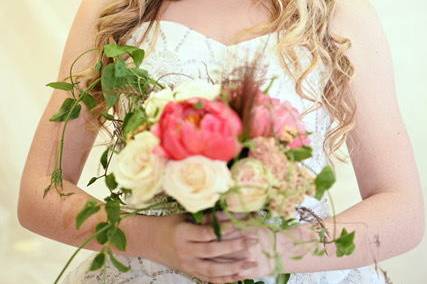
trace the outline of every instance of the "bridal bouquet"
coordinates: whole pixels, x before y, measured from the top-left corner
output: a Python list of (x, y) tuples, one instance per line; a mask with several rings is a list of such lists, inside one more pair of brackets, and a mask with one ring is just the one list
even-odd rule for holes
[[(176, 86), (163, 86), (140, 67), (144, 57), (144, 51), (135, 47), (109, 44), (104, 47), (103, 59), (95, 66), (101, 77), (84, 88), (70, 76), (68, 82), (56, 82), (48, 85), (54, 88), (69, 91), (73, 97), (68, 98), (51, 120), (64, 123), (64, 133), (68, 122), (78, 117), (83, 103), (91, 110), (101, 106), (103, 110), (100, 115), (114, 125), (112, 141), (103, 154), (100, 161), (105, 174), (90, 179), (89, 185), (103, 178), (110, 193), (102, 203), (93, 200), (88, 202), (76, 218), (77, 229), (91, 216), (102, 209), (106, 210), (107, 220), (98, 224), (95, 233), (82, 247), (94, 240), (105, 247), (94, 259), (90, 270), (100, 269), (108, 258), (119, 271), (126, 272), (129, 268), (117, 260), (112, 252), (112, 247), (122, 251), (126, 249), (126, 235), (118, 226), (124, 218), (153, 210), (162, 210), (171, 205), (181, 213), (186, 214), (196, 223), (201, 223), (209, 215), (217, 237), (221, 240), (221, 230), (216, 214), (222, 211), (237, 227), (242, 229), (253, 226), (268, 228), (274, 233), (285, 231), (298, 224), (296, 210), (310, 223), (319, 236), (314, 254), (321, 255), (327, 253), (322, 246), (327, 242), (328, 231), (311, 210), (298, 207), (307, 195), (320, 199), (335, 182), (335, 176), (331, 167), (327, 166), (317, 175), (301, 163), (311, 157), (310, 136), (297, 109), (289, 102), (270, 97), (267, 89), (262, 90), (254, 75), (254, 68), (245, 67), (220, 84), (198, 80), (188, 80)], [(338, 256), (350, 255), (354, 249), (354, 234), (343, 230), (340, 236), (332, 241), (336, 246)], [(68, 195), (62, 189), (62, 166), (59, 161), (52, 175), (52, 182), (46, 192), (55, 187), (62, 196)], [(274, 253), (278, 263), (276, 273), (282, 277), (279, 264), (280, 254)], [(97, 100), (95, 94), (98, 87), (104, 100)], [(62, 136), (59, 155), (62, 155), (64, 140)], [(121, 103), (121, 116), (117, 115)]]

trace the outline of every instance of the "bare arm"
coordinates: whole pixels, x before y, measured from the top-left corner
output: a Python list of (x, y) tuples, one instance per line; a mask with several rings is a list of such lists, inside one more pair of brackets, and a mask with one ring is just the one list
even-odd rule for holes
[[(107, 219), (102, 210), (87, 221), (80, 230), (76, 230), (75, 218), (87, 201), (93, 198), (76, 186), (80, 177), (82, 170), (99, 130), (88, 129), (88, 124), (95, 118), (83, 107), (80, 118), (71, 122), (66, 135), (63, 164), (64, 178), (64, 192), (75, 194), (63, 199), (53, 190), (43, 199), (43, 191), (50, 182), (50, 175), (55, 164), (57, 146), (62, 128), (60, 123), (49, 122), (49, 118), (57, 111), (67, 95), (65, 92), (55, 91), (40, 120), (36, 131), (21, 180), (21, 186), (18, 209), (18, 217), (21, 224), (31, 231), (52, 239), (75, 246), (79, 246), (94, 233), (96, 224)], [(247, 262), (243, 259), (227, 264), (217, 264), (201, 258), (210, 255), (214, 257), (247, 249), (249, 243), (239, 235), (231, 236), (229, 241), (210, 243), (217, 238), (210, 226), (199, 226), (186, 223), (181, 216), (161, 217), (135, 216), (122, 221), (121, 228), (126, 234), (128, 239), (126, 251), (117, 253), (132, 256), (141, 256), (180, 270), (203, 279), (208, 276), (219, 278), (229, 275), (236, 274)], [(106, 0), (101, 1), (83, 0), (72, 27), (64, 52), (59, 79), (67, 78), (71, 63), (81, 54), (94, 46), (96, 31), (96, 21), (102, 9), (110, 1)], [(76, 71), (84, 70), (95, 63), (95, 58), (88, 56), (77, 66)], [(100, 246), (93, 242), (85, 248), (99, 250)], [(228, 226), (230, 232), (232, 227)]]
[[(350, 153), (363, 201), (337, 216), (338, 232), (343, 228), (356, 231), (356, 250), (353, 255), (341, 258), (336, 258), (333, 244), (328, 247), (329, 257), (306, 256), (303, 260), (292, 260), (295, 251), (287, 236), (282, 236), (281, 248), (285, 257), (285, 270), (292, 272), (310, 272), (343, 269), (365, 266), (403, 253), (415, 247), (422, 239), (424, 231), (423, 206), (420, 180), (411, 144), (401, 116), (396, 97), (392, 63), (388, 45), (375, 11), (365, 0), (340, 1), (333, 26), (337, 34), (351, 38), (353, 45), (348, 55), (355, 66), (357, 74), (353, 81), (351, 88), (357, 102), (356, 126), (347, 142), (349, 149), (355, 149)], [(264, 275), (262, 270), (267, 268), (259, 267), (242, 276)], [(310, 233), (304, 231), (303, 226), (298, 234), (309, 237)], [(328, 228), (333, 231), (332, 220), (327, 220)]]
[[(50, 175), (55, 165), (57, 147), (63, 124), (48, 121), (50, 117), (57, 111), (68, 94), (62, 91), (55, 91), (50, 100), (39, 122), (27, 160), (21, 181), (21, 190), (19, 202), (18, 216), (22, 226), (47, 237), (72, 245), (77, 246), (92, 233), (96, 224), (105, 219), (104, 213), (100, 212), (88, 221), (81, 230), (75, 230), (75, 217), (87, 201), (93, 198), (76, 186), (87, 158), (100, 129), (95, 129), (94, 118), (87, 109), (83, 109), (80, 118), (71, 122), (66, 135), (64, 153), (64, 192), (71, 192), (76, 193), (68, 198), (60, 198), (54, 189), (43, 200), (43, 191), (50, 182)], [(79, 55), (93, 47), (96, 33), (95, 29), (96, 21), (101, 9), (108, 1), (83, 1), (72, 27), (64, 52), (58, 80), (62, 80), (68, 76), (71, 64)], [(144, 219), (144, 222), (126, 221), (123, 226), (133, 225), (128, 228), (129, 235), (146, 235), (147, 244), (151, 244), (150, 235), (152, 223), (150, 218), (139, 217), (133, 219)], [(152, 245), (143, 248), (131, 237), (127, 254), (153, 256), (153, 252), (149, 249)], [(95, 54), (88, 54), (77, 66), (76, 71), (83, 70), (94, 64)], [(100, 248), (93, 242), (88, 248), (96, 250)], [(137, 223), (135, 227), (133, 223)]]

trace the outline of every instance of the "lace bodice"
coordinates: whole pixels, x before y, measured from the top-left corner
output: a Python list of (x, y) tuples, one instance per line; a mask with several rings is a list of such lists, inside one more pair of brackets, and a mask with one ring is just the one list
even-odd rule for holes
[[(284, 70), (280, 62), (276, 47), (277, 41), (276, 34), (272, 33), (231, 45), (226, 45), (181, 24), (169, 21), (160, 21), (157, 36), (155, 28), (148, 34), (140, 46), (148, 52), (141, 67), (147, 70), (155, 79), (160, 79), (160, 83), (173, 85), (192, 78), (200, 78), (220, 83), (225, 75), (244, 62), (253, 59), (257, 54), (261, 54), (262, 60), (266, 67), (265, 73), (266, 79), (277, 77), (268, 94), (274, 97), (289, 101), (302, 112), (312, 106), (313, 102), (302, 98), (295, 92), (295, 81)], [(136, 258), (120, 257), (121, 261), (131, 267), (131, 271), (127, 273), (120, 273), (110, 264), (100, 272), (88, 272), (92, 258), (81, 264), (77, 269), (70, 273), (65, 281), (66, 284), (85, 283), (147, 283), (170, 284), (190, 284), (201, 283), (181, 273), (140, 257)], [(358, 269), (312, 273), (294, 273), (288, 283), (292, 284), (383, 284), (384, 280), (370, 267)], [(312, 132), (311, 138), (313, 150), (313, 157), (303, 163), (317, 174), (326, 165), (327, 159), (322, 147), (326, 132), (330, 123), (330, 118), (324, 107), (319, 109), (304, 116), (304, 121), (308, 131)], [(320, 66), (310, 73), (303, 86), (314, 97), (316, 102), (320, 102), (324, 84), (323, 68)], [(329, 212), (326, 200), (320, 202), (308, 196), (302, 205), (309, 208), (322, 218), (326, 218)], [(132, 45), (138, 45), (148, 25), (144, 23), (135, 30), (127, 44)], [(302, 64), (307, 64), (309, 59), (307, 52), (302, 47), (298, 52)], [(271, 278), (262, 279), (267, 284), (274, 284), (275, 280)], [(152, 212), (148, 215), (163, 215), (162, 212)]]

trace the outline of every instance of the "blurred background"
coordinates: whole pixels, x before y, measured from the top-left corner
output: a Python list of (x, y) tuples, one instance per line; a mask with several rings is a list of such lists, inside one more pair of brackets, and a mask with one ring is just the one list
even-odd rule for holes
[[(0, 149), (0, 268), (0, 283), (5, 284), (32, 283), (51, 283), (74, 250), (72, 247), (43, 238), (21, 228), (17, 220), (16, 211), (20, 174), (38, 121), (51, 93), (44, 85), (56, 79), (62, 51), (71, 22), (80, 1), (29, 0), (9, 1), (2, 0), (0, 6), (0, 83), (2, 87), (0, 109), (0, 126), (1, 130)], [(427, 97), (425, 85), (427, 73), (427, 54), (425, 50), (427, 39), (422, 32), (427, 26), (427, 2), (423, 0), (409, 0), (397, 3), (386, 0), (372, 0), (382, 20), (391, 47), (395, 65), (398, 97), (402, 114), (413, 143), (423, 184), (425, 191), (427, 184)], [(418, 248), (406, 254), (384, 262), (381, 265), (389, 274), (394, 283), (414, 284), (427, 283), (427, 238)], [(340, 164), (338, 168), (338, 182), (334, 188), (333, 195), (340, 211), (347, 208), (360, 200), (354, 173), (350, 164)], [(81, 185), (85, 184), (95, 170), (99, 153), (102, 149), (94, 148), (82, 176)], [(76, 259), (75, 265), (86, 257), (89, 252), (84, 252)], [(99, 193), (102, 189), (98, 188), (94, 191)]]

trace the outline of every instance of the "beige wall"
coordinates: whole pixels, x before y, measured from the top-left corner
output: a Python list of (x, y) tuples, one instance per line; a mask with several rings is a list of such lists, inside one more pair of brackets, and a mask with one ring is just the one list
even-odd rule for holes
[[(18, 226), (15, 212), (20, 172), (37, 122), (50, 94), (50, 90), (44, 87), (44, 83), (55, 80), (62, 49), (74, 12), (78, 5), (78, 0), (59, 1), (47, 0), (29, 0), (9, 1), (1, 0), (0, 5), (0, 82), (2, 87), (0, 109), (0, 126), (2, 130), (0, 141), (0, 195), (0, 251), (1, 283), (46, 283), (51, 281), (72, 252), (72, 248), (43, 238), (28, 232)], [(377, 8), (390, 41), (395, 63), (398, 95), (402, 113), (413, 143), (423, 181), (424, 189), (427, 184), (427, 129), (427, 96), (425, 92), (427, 57), (425, 50), (427, 39), (422, 35), (427, 27), (427, 2), (420, 0), (410, 0), (403, 2), (377, 0), (373, 2)], [(395, 283), (407, 283), (412, 284), (427, 283), (427, 271), (424, 266), (427, 261), (427, 240), (420, 247), (413, 251), (383, 263), (383, 267), (388, 271)], [(339, 183), (333, 192), (340, 209), (350, 206), (358, 201), (356, 182), (351, 165), (339, 167)], [(83, 174), (82, 182), (86, 182), (94, 168), (94, 162), (91, 158)]]

